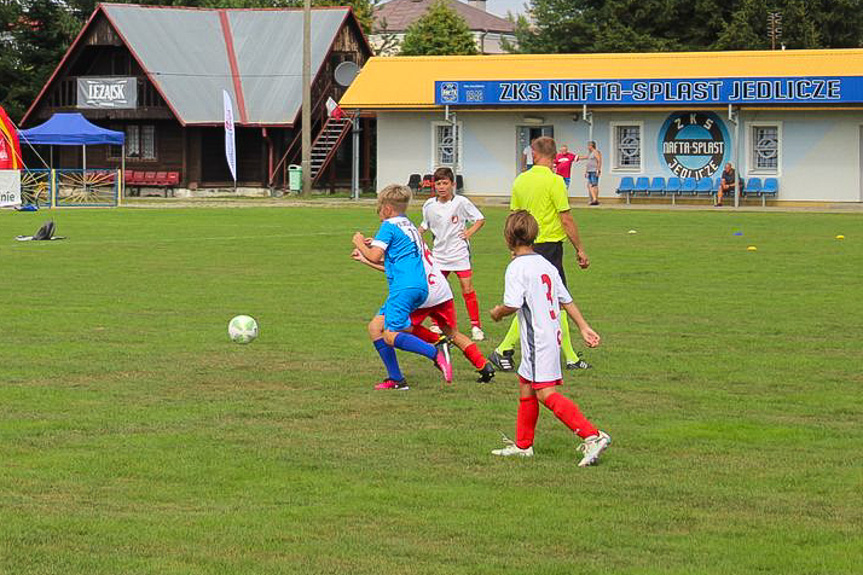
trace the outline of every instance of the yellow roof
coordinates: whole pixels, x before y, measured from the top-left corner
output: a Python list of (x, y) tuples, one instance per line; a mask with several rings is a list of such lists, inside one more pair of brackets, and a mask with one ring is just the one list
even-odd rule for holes
[(418, 109), (435, 107), (435, 81), (502, 80), (550, 80), (665, 79), (757, 77), (856, 76), (863, 76), (863, 49), (835, 49), (831, 50), (808, 50), (615, 54), (592, 54), (461, 56), (372, 57), (365, 66), (339, 103), (344, 109)]

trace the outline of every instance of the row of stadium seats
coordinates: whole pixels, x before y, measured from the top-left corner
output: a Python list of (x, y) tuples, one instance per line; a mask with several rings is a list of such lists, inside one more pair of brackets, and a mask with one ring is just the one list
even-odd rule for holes
[[(676, 196), (697, 196), (701, 195), (712, 196), (717, 194), (721, 183), (721, 177), (714, 180), (710, 178), (699, 179), (670, 177), (666, 180), (663, 176), (651, 178), (645, 177), (622, 177), (615, 193), (626, 195), (628, 204), (631, 197), (641, 194), (646, 196), (655, 195), (670, 195), (673, 203)], [(742, 185), (741, 196), (753, 195), (762, 198), (762, 204), (766, 205), (767, 196), (774, 198), (778, 195), (779, 185), (777, 178), (767, 178), (763, 181), (759, 178), (749, 178), (744, 184), (743, 179), (739, 180)]]
[(139, 171), (127, 170), (125, 174), (125, 182), (127, 187), (133, 188), (137, 188), (137, 195), (140, 195), (140, 188), (144, 187), (151, 188), (166, 188), (166, 193), (179, 185), (180, 181), (180, 176), (179, 172), (158, 171)]

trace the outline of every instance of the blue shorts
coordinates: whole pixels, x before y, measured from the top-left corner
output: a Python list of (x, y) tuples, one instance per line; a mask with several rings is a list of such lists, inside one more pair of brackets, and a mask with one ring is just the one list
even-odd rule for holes
[(425, 301), (428, 296), (428, 290), (419, 288), (408, 288), (390, 294), (379, 311), (379, 315), (383, 315), (385, 319), (385, 329), (391, 331), (400, 331), (407, 330), (411, 325), (410, 314), (421, 306)]
[(568, 189), (570, 185), (571, 179), (570, 177), (564, 177), (563, 179), (565, 184), (567, 188)]
[(599, 181), (599, 177), (597, 173), (598, 172), (587, 172), (586, 175), (589, 185), (593, 186), (597, 186)]

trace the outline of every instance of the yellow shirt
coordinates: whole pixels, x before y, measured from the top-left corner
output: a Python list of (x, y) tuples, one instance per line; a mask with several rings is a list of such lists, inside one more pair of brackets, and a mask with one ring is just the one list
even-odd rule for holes
[(535, 165), (530, 169), (520, 174), (513, 183), (510, 206), (511, 210), (525, 209), (537, 220), (539, 227), (539, 234), (535, 243), (554, 242), (563, 241), (567, 236), (561, 223), (559, 213), (570, 210), (566, 187), (562, 177), (553, 173), (551, 169), (544, 166)]

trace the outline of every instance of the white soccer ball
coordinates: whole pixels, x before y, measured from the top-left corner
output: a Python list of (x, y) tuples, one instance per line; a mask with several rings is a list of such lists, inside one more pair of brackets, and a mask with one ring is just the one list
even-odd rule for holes
[(259, 332), (257, 323), (255, 319), (246, 315), (238, 315), (229, 321), (228, 333), (231, 340), (236, 343), (243, 344), (248, 344), (257, 338)]

